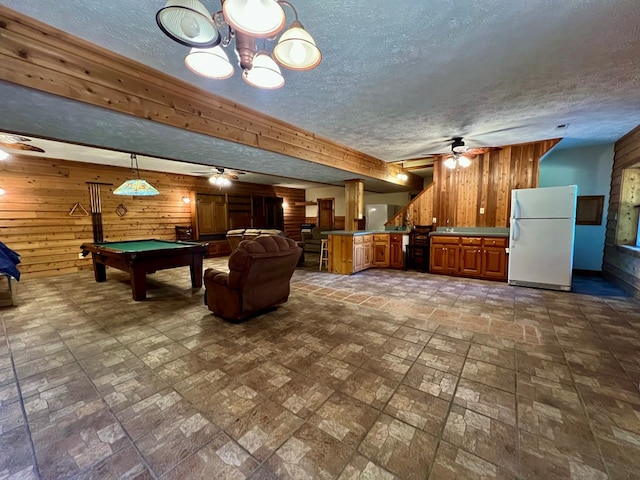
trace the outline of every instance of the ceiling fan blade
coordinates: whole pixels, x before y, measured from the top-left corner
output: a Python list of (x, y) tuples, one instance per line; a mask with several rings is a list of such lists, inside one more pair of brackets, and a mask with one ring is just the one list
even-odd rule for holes
[(22, 143), (14, 143), (0, 142), (0, 146), (5, 147), (3, 148), (8, 148), (26, 151), (30, 151), (42, 153), (46, 151), (39, 147)]

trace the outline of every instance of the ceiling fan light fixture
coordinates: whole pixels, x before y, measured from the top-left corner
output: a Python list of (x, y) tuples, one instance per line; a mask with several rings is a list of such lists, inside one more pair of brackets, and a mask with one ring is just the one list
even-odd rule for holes
[(156, 21), (160, 29), (168, 36), (175, 41), (181, 44), (192, 47), (203, 48), (212, 47), (220, 43), (220, 35), (211, 16), (205, 6), (199, 0), (168, 0), (165, 6), (156, 13)]
[(244, 70), (242, 77), (244, 81), (250, 85), (263, 89), (278, 89), (285, 85), (285, 80), (281, 73), (280, 69), (274, 60), (270, 57), (266, 51), (262, 51), (257, 53), (253, 60), (253, 68)]
[(460, 156), (459, 156), (457, 160), (458, 164), (459, 165), (464, 168), (466, 168), (470, 166), (471, 164), (471, 160), (467, 157), (462, 155)]
[(444, 166), (449, 169), (455, 169), (457, 165), (456, 159), (453, 157), (448, 157), (444, 162)]
[(273, 51), (274, 58), (279, 64), (288, 69), (301, 71), (314, 69), (322, 60), (322, 55), (311, 35), (304, 28), (300, 22), (296, 19), (291, 25), (289, 29), (283, 33)]
[(463, 137), (455, 137), (457, 138), (453, 138), (453, 142), (451, 146), (452, 151), (455, 153), (462, 153), (466, 152), (467, 148), (466, 150), (465, 144), (462, 138)]
[(286, 16), (284, 10), (276, 0), (225, 0), (223, 3), (223, 14), (227, 23), (235, 29), (243, 33), (260, 38), (268, 38), (280, 32), (286, 24)]
[(229, 78), (233, 75), (234, 68), (224, 50), (219, 45), (212, 48), (192, 48), (185, 58), (185, 64), (189, 70), (203, 77), (222, 80)]
[(227, 178), (225, 177), (221, 174), (217, 175), (216, 175), (209, 178), (209, 182), (219, 187), (224, 187), (229, 186), (231, 185), (231, 181)]

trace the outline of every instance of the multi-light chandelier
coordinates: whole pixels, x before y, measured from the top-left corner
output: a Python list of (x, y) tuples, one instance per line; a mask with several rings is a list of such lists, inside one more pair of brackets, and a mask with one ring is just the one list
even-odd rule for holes
[[(301, 71), (313, 69), (321, 62), (322, 56), (313, 39), (300, 23), (296, 9), (287, 0), (221, 0), (222, 10), (211, 15), (199, 0), (168, 0), (165, 6), (156, 13), (156, 20), (161, 30), (168, 36), (179, 43), (192, 47), (185, 59), (186, 66), (195, 73), (208, 78), (225, 79), (233, 76), (234, 68), (223, 48), (227, 48), (235, 37), (235, 48), (242, 71), (242, 79), (250, 85), (265, 89), (278, 89), (286, 83), (278, 65), (288, 69)], [(278, 40), (271, 55), (263, 48), (265, 40), (274, 40), (286, 25), (286, 16), (283, 6), (289, 6), (293, 11), (295, 19)], [(258, 49), (260, 39), (263, 47)]]

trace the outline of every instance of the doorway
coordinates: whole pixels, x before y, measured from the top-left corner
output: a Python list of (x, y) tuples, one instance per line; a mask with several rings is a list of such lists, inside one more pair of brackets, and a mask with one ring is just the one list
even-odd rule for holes
[(318, 227), (321, 231), (334, 230), (334, 198), (317, 198), (318, 214)]

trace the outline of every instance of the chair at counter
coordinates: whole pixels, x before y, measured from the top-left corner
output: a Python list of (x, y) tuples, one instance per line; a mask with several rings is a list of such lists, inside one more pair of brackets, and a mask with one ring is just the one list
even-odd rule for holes
[(433, 225), (414, 225), (412, 229), (409, 233), (409, 243), (406, 248), (406, 254), (405, 269), (421, 270), (421, 271), (425, 272), (429, 271), (429, 266), (430, 244), (429, 233), (433, 231)]

